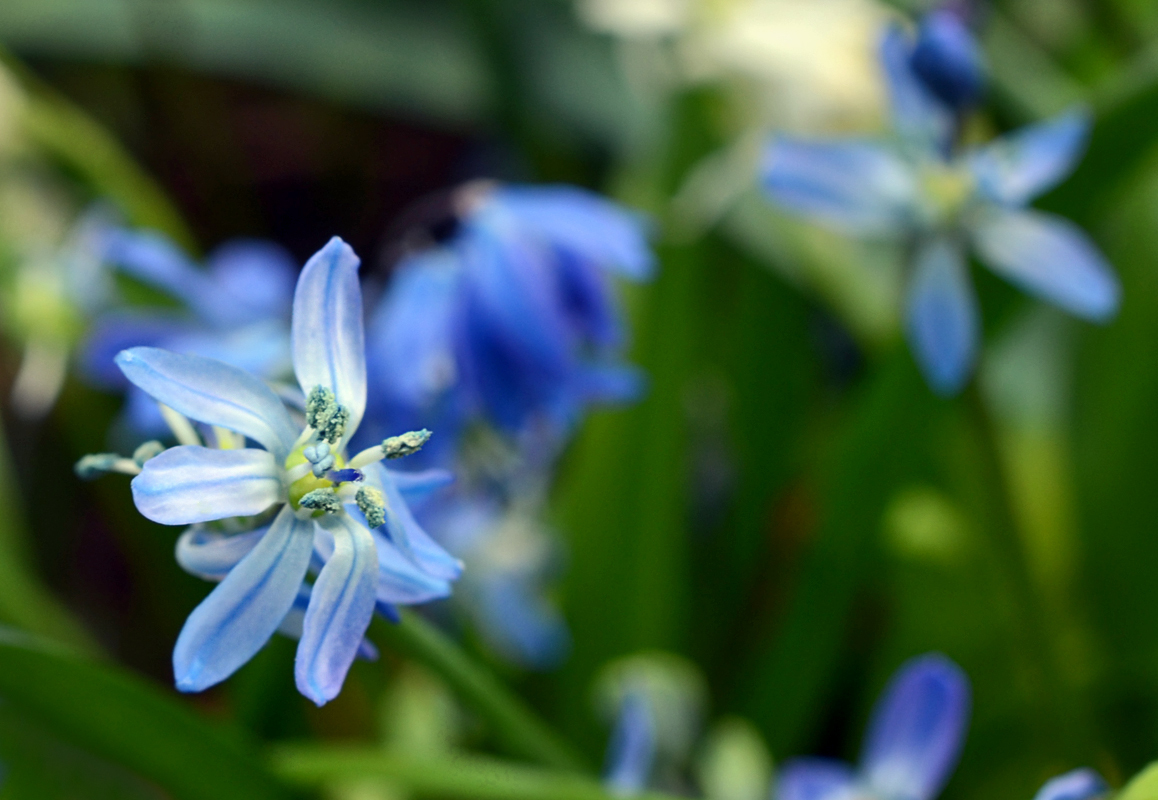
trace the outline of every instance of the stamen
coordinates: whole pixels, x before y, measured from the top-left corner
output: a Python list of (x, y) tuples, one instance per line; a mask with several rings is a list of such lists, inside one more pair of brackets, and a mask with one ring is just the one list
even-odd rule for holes
[(244, 437), (228, 429), (218, 426), (213, 426), (212, 428), (218, 449), (240, 449), (244, 447)]
[(331, 514), (339, 513), (342, 509), (342, 503), (332, 488), (320, 488), (311, 491), (302, 497), (299, 503), (300, 507)]
[(372, 529), (380, 527), (385, 523), (385, 501), (382, 492), (373, 487), (364, 486), (358, 489), (355, 499), (359, 509), (365, 517), (368, 525)]
[(355, 468), (362, 468), (383, 459), (394, 459), (404, 457), (418, 452), (429, 440), (432, 435), (431, 431), (423, 429), (405, 433), (401, 435), (385, 439), (380, 445), (369, 448), (357, 454), (349, 461), (348, 466)]
[(323, 441), (316, 444), (305, 447), (303, 451), (303, 455), (312, 466), (312, 472), (316, 478), (322, 478), (325, 473), (333, 467), (336, 460), (334, 455), (330, 451), (330, 446), (328, 442)]
[(139, 467), (143, 467), (144, 463), (150, 459), (158, 455), (166, 449), (162, 443), (156, 440), (150, 440), (137, 447), (132, 456), (132, 459)]
[(188, 418), (164, 404), (158, 404), (162, 415), (178, 442), (183, 445), (201, 445), (202, 441)]
[(306, 405), (306, 419), (307, 425), (317, 431), (320, 439), (332, 443), (338, 442), (343, 436), (350, 417), (348, 409), (338, 404), (333, 391), (318, 384), (310, 391)]
[(141, 468), (135, 461), (114, 453), (87, 454), (74, 465), (74, 472), (81, 480), (93, 480), (110, 472), (116, 472), (135, 476), (141, 473)]
[(292, 484), (311, 473), (313, 466), (307, 461), (288, 469), (286, 473), (286, 479), (287, 483)]

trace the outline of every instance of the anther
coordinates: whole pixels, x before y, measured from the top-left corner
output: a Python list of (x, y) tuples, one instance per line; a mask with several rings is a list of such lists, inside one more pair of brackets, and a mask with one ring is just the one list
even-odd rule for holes
[(301, 507), (330, 514), (336, 514), (342, 510), (342, 503), (332, 488), (319, 488), (309, 492), (302, 497), (299, 503)]
[(412, 431), (396, 436), (385, 439), (381, 446), (384, 458), (389, 459), (396, 459), (416, 453), (427, 443), (432, 435), (431, 431), (424, 429), (417, 431)]
[(333, 391), (318, 384), (311, 390), (308, 396), (306, 406), (306, 421), (308, 426), (317, 431), (320, 439), (332, 444), (338, 442), (343, 436), (350, 417), (348, 409), (338, 404)]
[(74, 473), (83, 480), (93, 480), (109, 472), (117, 472), (135, 476), (141, 472), (141, 467), (135, 461), (114, 453), (100, 453), (83, 456), (74, 466)]
[(137, 447), (132, 456), (132, 461), (136, 463), (139, 467), (143, 467), (144, 463), (150, 459), (158, 455), (166, 449), (162, 443), (156, 440), (150, 440)]
[(355, 499), (359, 509), (365, 517), (368, 525), (372, 529), (382, 526), (385, 522), (385, 501), (382, 492), (373, 487), (363, 486), (358, 489)]

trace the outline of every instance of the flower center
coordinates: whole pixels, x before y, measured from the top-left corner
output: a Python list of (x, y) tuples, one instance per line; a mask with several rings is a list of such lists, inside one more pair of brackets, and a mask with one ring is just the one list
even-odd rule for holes
[(974, 194), (975, 182), (972, 175), (968, 170), (956, 166), (937, 163), (930, 163), (922, 166), (920, 173), (921, 188), (927, 201), (930, 219), (932, 224), (944, 224), (957, 220)]

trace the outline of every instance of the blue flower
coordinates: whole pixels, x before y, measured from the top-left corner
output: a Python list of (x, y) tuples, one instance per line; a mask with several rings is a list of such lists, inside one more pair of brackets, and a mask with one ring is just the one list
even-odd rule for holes
[(927, 13), (920, 22), (916, 43), (911, 52), (910, 63), (913, 71), (936, 97), (948, 106), (958, 110), (967, 109), (979, 100), (984, 90), (985, 80), (985, 67), (980, 48), (963, 21), (960, 14), (949, 8), (940, 8)]
[(1109, 788), (1103, 778), (1096, 771), (1086, 768), (1080, 768), (1051, 779), (1044, 784), (1035, 796), (1033, 800), (1086, 800), (1106, 794)]
[(205, 269), (198, 267), (171, 241), (159, 233), (116, 228), (107, 235), (103, 257), (110, 267), (168, 296), (183, 308), (118, 306), (97, 317), (82, 353), (82, 369), (91, 384), (114, 390), (130, 389), (126, 411), (131, 426), (139, 433), (154, 435), (165, 428), (155, 405), (141, 392), (131, 388), (113, 362), (116, 353), (129, 347), (147, 345), (216, 359), (271, 380), (290, 372), (289, 313), (297, 264), (281, 246), (260, 240), (239, 239), (226, 242), (210, 254)]
[(870, 797), (879, 800), (931, 800), (938, 795), (956, 765), (962, 747), (970, 713), (970, 691), (968, 679), (956, 664), (939, 654), (929, 654), (909, 660), (896, 674), (875, 707), (863, 745), (859, 766), (855, 769), (842, 762), (827, 759), (805, 758), (789, 760), (779, 772), (775, 789), (776, 800), (851, 800), (856, 797)]
[(656, 735), (654, 715), (645, 692), (632, 691), (627, 693), (623, 699), (606, 755), (603, 779), (606, 786), (614, 795), (627, 796), (638, 794), (647, 788), (656, 757)]
[(568, 430), (586, 404), (595, 401), (619, 401), (636, 397), (641, 389), (640, 375), (617, 360), (626, 341), (611, 278), (616, 275), (637, 281), (649, 279), (654, 268), (643, 218), (594, 194), (573, 187), (472, 184), (457, 191), (458, 230), (445, 244), (408, 256), (399, 265), (390, 288), (372, 316), (368, 356), (371, 384), (376, 390), (370, 417), (406, 427), (437, 424), (440, 431), (456, 431), (470, 419), (481, 418), (506, 431), (517, 432), (533, 423)]
[[(1071, 171), (1087, 139), (1090, 122), (1087, 112), (1076, 110), (1014, 132), (980, 147), (958, 152), (953, 139), (959, 127), (958, 110), (946, 105), (914, 69), (910, 41), (895, 27), (882, 40), (881, 59), (890, 88), (895, 136), (890, 142), (858, 139), (814, 141), (778, 136), (767, 147), (763, 169), (764, 190), (779, 205), (853, 235), (899, 237), (909, 245), (911, 271), (906, 301), (906, 331), (916, 358), (933, 389), (946, 395), (959, 391), (973, 370), (980, 335), (979, 313), (968, 271), (967, 253), (971, 249), (990, 269), (1031, 293), (1081, 317), (1102, 322), (1116, 314), (1121, 293), (1117, 278), (1093, 243), (1075, 224), (1058, 217), (1025, 207), (1033, 199), (1060, 182)], [(926, 27), (947, 25), (943, 20), (927, 22)]]
[[(336, 236), (305, 265), (294, 293), (292, 324), (293, 366), (307, 400), (305, 423), (296, 423), (281, 400), (258, 378), (223, 361), (147, 347), (124, 350), (115, 360), (127, 378), (159, 403), (181, 444), (146, 459), (132, 482), (133, 500), (143, 515), (161, 524), (195, 526), (182, 537), (177, 554), (184, 568), (221, 582), (191, 614), (178, 639), (172, 660), (178, 689), (198, 692), (224, 679), (252, 657), (279, 628), (301, 636), (294, 670), (299, 691), (320, 705), (335, 697), (355, 656), (368, 653), (362, 639), (376, 605), (388, 613), (390, 604), (419, 602), (448, 595), (461, 565), (425, 534), (412, 517), (402, 492), (424, 492), (422, 477), (400, 482), (380, 461), (413, 451), (430, 435), (424, 432), (388, 440), (348, 457), (346, 451), (366, 408), (366, 376), (358, 257)], [(268, 522), (250, 533), (223, 537), (205, 524), (233, 518), (259, 518)], [(213, 427), (218, 448), (204, 447), (188, 419)], [(302, 588), (309, 572), (317, 573), (312, 585)], [(131, 462), (111, 468), (132, 472)]]

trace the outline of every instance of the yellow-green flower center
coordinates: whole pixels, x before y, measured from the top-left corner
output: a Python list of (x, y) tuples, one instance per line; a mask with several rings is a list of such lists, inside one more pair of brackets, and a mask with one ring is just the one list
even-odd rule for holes
[[(288, 493), (288, 498), (291, 505), (295, 510), (299, 509), (301, 498), (313, 490), (333, 488), (335, 484), (326, 477), (316, 478), (312, 471), (289, 486)], [(304, 453), (305, 446), (298, 446), (286, 459), (284, 467), (288, 470), (309, 462)], [(345, 459), (340, 455), (334, 454), (335, 461), (331, 470), (341, 470), (345, 465)]]

